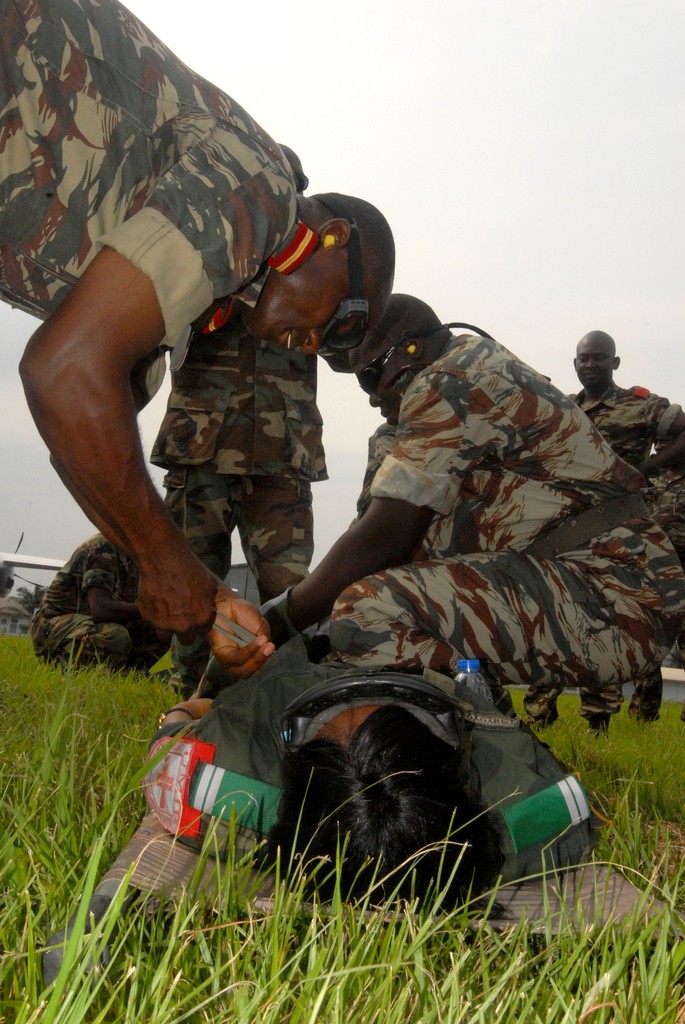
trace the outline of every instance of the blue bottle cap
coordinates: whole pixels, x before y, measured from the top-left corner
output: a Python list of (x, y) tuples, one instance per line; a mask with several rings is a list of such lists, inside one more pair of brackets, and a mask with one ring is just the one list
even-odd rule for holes
[(478, 672), (480, 668), (480, 663), (478, 659), (466, 659), (457, 661), (457, 667), (458, 671), (471, 672)]

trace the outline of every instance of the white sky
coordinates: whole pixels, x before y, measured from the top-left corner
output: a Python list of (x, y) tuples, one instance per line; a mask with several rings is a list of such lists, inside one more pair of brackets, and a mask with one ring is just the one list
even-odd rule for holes
[[(685, 384), (680, 353), (685, 334), (685, 60), (685, 6), (672, 0), (380, 0), (311, 3), (264, 0), (249, 6), (206, 0), (131, 0), (128, 6), (186, 62), (238, 100), (277, 139), (298, 151), (314, 191), (337, 191), (360, 195), (381, 207), (394, 230), (397, 248), (396, 290), (413, 293), (431, 304), (442, 319), (477, 323), (566, 391), (577, 390), (572, 360), (577, 340), (591, 329), (612, 333), (624, 363), (615, 378), (623, 387), (638, 383), (685, 405)], [(93, 530), (55, 475), (26, 408), (15, 367), (36, 320), (0, 304), (0, 468), (3, 489), (0, 550), (13, 550), (24, 531), (23, 552), (65, 558)], [(352, 518), (366, 458), (366, 440), (379, 421), (351, 376), (335, 375), (322, 364), (319, 394), (330, 480), (315, 485), (316, 563)], [(166, 390), (141, 417), (143, 441), (148, 452), (163, 413)]]

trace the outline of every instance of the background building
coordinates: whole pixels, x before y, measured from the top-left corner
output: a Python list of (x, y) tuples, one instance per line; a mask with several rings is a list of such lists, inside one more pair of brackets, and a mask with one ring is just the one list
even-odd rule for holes
[(12, 597), (0, 598), (0, 636), (28, 635), (29, 625), (32, 617), (30, 612), (24, 607), (20, 601)]

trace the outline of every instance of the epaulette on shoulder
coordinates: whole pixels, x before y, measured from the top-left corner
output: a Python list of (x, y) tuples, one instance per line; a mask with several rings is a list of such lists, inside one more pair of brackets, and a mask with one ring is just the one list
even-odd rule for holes
[(645, 399), (649, 397), (651, 393), (648, 389), (640, 386), (635, 386), (631, 389), (634, 396)]

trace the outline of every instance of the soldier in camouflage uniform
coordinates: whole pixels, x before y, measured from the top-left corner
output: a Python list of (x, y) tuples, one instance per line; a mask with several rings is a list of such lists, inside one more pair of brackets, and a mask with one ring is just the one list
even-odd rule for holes
[(32, 621), (30, 631), (35, 653), (44, 660), (75, 666), (106, 662), (113, 669), (148, 669), (163, 655), (168, 646), (151, 625), (142, 619), (136, 602), (138, 575), (134, 562), (98, 533), (78, 547), (47, 589)]
[[(594, 331), (581, 338), (573, 364), (583, 388), (573, 399), (592, 421), (619, 456), (641, 471), (645, 478), (654, 479), (668, 466), (683, 465), (685, 458), (685, 414), (680, 406), (641, 387), (620, 388), (613, 382), (613, 372), (621, 365), (613, 339), (606, 332)], [(598, 691), (580, 689), (581, 713), (595, 728), (607, 729), (611, 715), (619, 711), (624, 699), (619, 685), (610, 685)], [(657, 668), (646, 676), (634, 679), (635, 689), (628, 712), (630, 716), (648, 722), (658, 718), (663, 688), (661, 670)], [(524, 698), (528, 722), (545, 724), (557, 719), (556, 700), (559, 689), (539, 687), (529, 691)], [(651, 491), (647, 490), (645, 496), (649, 506)], [(659, 446), (659, 455), (653, 455), (654, 446)], [(669, 528), (661, 522), (667, 533)]]
[[(0, 46), (0, 292), (4, 299), (48, 321), (32, 337), (20, 366), (32, 412), (63, 477), (88, 516), (115, 542), (134, 556), (140, 572), (139, 599), (146, 616), (160, 627), (192, 637), (210, 630), (215, 610), (216, 582), (189, 550), (145, 472), (131, 391), (131, 374), (137, 378), (135, 393), (145, 395), (158, 377), (161, 346), (176, 346), (177, 361), (192, 322), (213, 323), (235, 295), (253, 337), (314, 352), (321, 346), (353, 345), (382, 313), (392, 285), (394, 248), (388, 224), (374, 207), (352, 197), (337, 197), (337, 213), (319, 197), (297, 197), (292, 172), (280, 148), (235, 101), (186, 67), (118, 0), (0, 0), (3, 31)], [(260, 618), (254, 612), (245, 624), (257, 630)]]
[(491, 338), (451, 335), (427, 306), (411, 296), (393, 296), (383, 321), (350, 360), (389, 422), (397, 424), (396, 443), (373, 480), (369, 511), (340, 538), (316, 569), (286, 596), (290, 624), (300, 630), (332, 611), (330, 637), (333, 656), (345, 663), (418, 671), (425, 667), (453, 674), (461, 657), (482, 659), (498, 683), (560, 682), (598, 687), (609, 681), (623, 682), (662, 662), (685, 615), (685, 577), (676, 554), (661, 528), (649, 518), (639, 493), (642, 481), (639, 473), (617, 457), (573, 402)]
[(381, 424), (370, 438), (368, 444), (367, 464), (360, 494), (357, 501), (357, 519), (364, 515), (371, 503), (371, 486), (376, 474), (386, 455), (390, 453), (395, 443), (395, 427), (386, 422)]
[[(183, 365), (173, 376), (167, 410), (152, 452), (152, 462), (167, 468), (165, 481), (167, 508), (199, 558), (220, 580), (225, 578), (231, 566), (231, 533), (237, 527), (248, 564), (255, 575), (261, 601), (267, 601), (306, 576), (313, 553), (313, 524), (311, 482), (327, 479), (322, 438), (322, 420), (316, 403), (317, 357), (296, 351), (289, 352), (253, 341), (237, 316), (212, 335), (211, 341), (199, 331), (193, 338)], [(192, 645), (172, 644), (172, 654), (184, 694), (193, 693), (209, 657), (209, 643), (202, 637)]]
[[(669, 470), (655, 478), (648, 493), (650, 512), (669, 537), (680, 559), (681, 563), (685, 569), (685, 471)], [(685, 625), (679, 632), (676, 640), (681, 667), (685, 669)], [(685, 721), (685, 700), (681, 712), (681, 720)]]

